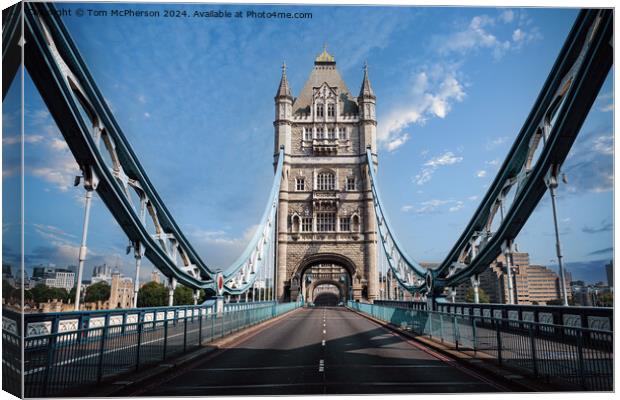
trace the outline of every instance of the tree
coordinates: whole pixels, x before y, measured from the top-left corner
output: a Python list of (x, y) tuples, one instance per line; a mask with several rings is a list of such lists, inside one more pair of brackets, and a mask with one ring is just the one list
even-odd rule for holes
[(179, 284), (175, 289), (174, 294), (174, 305), (189, 305), (193, 304), (193, 290), (185, 286)]
[(598, 296), (598, 305), (605, 307), (612, 307), (613, 305), (613, 293), (607, 292), (603, 293)]
[(66, 290), (62, 288), (52, 288), (45, 285), (38, 285), (33, 288), (30, 291), (33, 300), (37, 303), (43, 303), (52, 300), (66, 301), (68, 297), (68, 294)]
[(142, 286), (139, 290), (138, 294), (137, 307), (148, 307), (163, 306), (167, 305), (167, 291), (163, 284), (155, 282), (149, 282)]
[(97, 302), (102, 301), (102, 302), (106, 301), (110, 298), (111, 290), (110, 286), (107, 282), (103, 281), (94, 284), (87, 287), (85, 293), (84, 302)]
[(9, 282), (9, 281), (3, 279), (2, 284), (2, 298), (5, 299), (17, 300), (21, 298), (20, 290), (19, 289), (12, 286)]
[[(482, 288), (478, 288), (479, 299), (479, 303), (490, 303), (490, 299), (488, 295)], [(475, 302), (474, 301), (474, 290), (471, 286), (467, 291), (466, 294), (466, 302), (471, 303)]]

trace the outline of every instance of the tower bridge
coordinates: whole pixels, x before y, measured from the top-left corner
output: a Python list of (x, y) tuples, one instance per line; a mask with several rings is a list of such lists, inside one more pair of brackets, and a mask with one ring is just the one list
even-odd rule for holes
[[(379, 191), (376, 104), (368, 67), (364, 67), (358, 94), (351, 92), (339, 74), (335, 58), (326, 48), (316, 57), (306, 84), (295, 98), (284, 67), (275, 97), (273, 182), (256, 232), (238, 259), (225, 269), (214, 269), (198, 254), (173, 218), (141, 164), (52, 3), (23, 3), (3, 12), (3, 98), (22, 61), (82, 171), (85, 211), (79, 262), (78, 284), (88, 252), (89, 211), (94, 194), (102, 200), (129, 240), (135, 260), (136, 298), (141, 262), (145, 256), (168, 279), (170, 306), (89, 312), (79, 311), (79, 284), (73, 313), (23, 314), (3, 308), (3, 380), (11, 393), (34, 397), (89, 393), (102, 396), (117, 394), (179, 395), (413, 392), (467, 392), (523, 390), (613, 390), (613, 309), (479, 304), (479, 275), (502, 254), (510, 274), (514, 240), (547, 190), (553, 202), (561, 167), (612, 65), (612, 10), (581, 10), (533, 107), (499, 171), (464, 231), (439, 266), (425, 267), (406, 252), (392, 227)], [(451, 303), (444, 293), (469, 280), (475, 292), (474, 304)], [(194, 289), (194, 305), (172, 307), (172, 292), (178, 283)], [(385, 301), (382, 294), (395, 288), (421, 301)], [(247, 295), (264, 284), (274, 286), (258, 297)], [(309, 303), (333, 305), (334, 298), (347, 307), (303, 307)], [(204, 290), (209, 300), (198, 305), (198, 290)]]

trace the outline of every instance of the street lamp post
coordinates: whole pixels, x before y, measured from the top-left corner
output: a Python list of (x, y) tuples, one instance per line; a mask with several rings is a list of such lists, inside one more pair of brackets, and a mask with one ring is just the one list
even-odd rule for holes
[(545, 181), (550, 193), (552, 206), (556, 243), (556, 250), (560, 275), (560, 285), (564, 306), (568, 306), (568, 301), (563, 263), (563, 258), (560, 239), (559, 228), (557, 219), (556, 198), (556, 190), (558, 186), (557, 176), (559, 171), (559, 165), (553, 165), (550, 169), (545, 180)]

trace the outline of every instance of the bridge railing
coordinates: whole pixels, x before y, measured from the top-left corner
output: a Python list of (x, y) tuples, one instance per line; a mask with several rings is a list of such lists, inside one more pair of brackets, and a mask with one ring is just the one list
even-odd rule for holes
[[(483, 303), (436, 303), (436, 310), (444, 313), (468, 316), (481, 316), (486, 318), (490, 317), (518, 321), (586, 328), (609, 331), (613, 331), (613, 308), (607, 307), (579, 307), (499, 304)], [(427, 310), (427, 302), (417, 301), (377, 300), (375, 304), (391, 307), (421, 310)]]
[(474, 315), (463, 315), (442, 312), (392, 307), (382, 305), (348, 302), (349, 307), (419, 335), (425, 336), (461, 351), (465, 351), (479, 359), (492, 360), (500, 365), (508, 367), (540, 379), (553, 380), (560, 384), (586, 390), (608, 391), (613, 390), (613, 332), (610, 331), (515, 320)]
[[(103, 313), (104, 317), (98, 316), (89, 318), (90, 323), (95, 318), (103, 318), (103, 322), (80, 324), (76, 318), (71, 326), (65, 318), (56, 319), (56, 329), (34, 331), (32, 324), (29, 331), (27, 320), (35, 316), (25, 314), (26, 335), (23, 339), (23, 373), (25, 397), (36, 397), (70, 395), (74, 389), (83, 393), (90, 386), (100, 384), (112, 378), (164, 361), (212, 341), (297, 308), (300, 304), (268, 302), (249, 307), (250, 303), (227, 304), (225, 312), (218, 314), (209, 307), (173, 307), (154, 310), (131, 310), (120, 316), (112, 312)], [(4, 364), (7, 375), (2, 377), (19, 383), (21, 367), (20, 328), (16, 325), (14, 330), (3, 329)]]

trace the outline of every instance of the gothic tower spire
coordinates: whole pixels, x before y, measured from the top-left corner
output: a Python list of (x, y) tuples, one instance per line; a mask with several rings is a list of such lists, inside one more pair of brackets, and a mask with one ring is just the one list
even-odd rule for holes
[(282, 75), (281, 79), (276, 96), (276, 98), (285, 97), (291, 98), (292, 100), (292, 95), (288, 82), (286, 74), (286, 63), (282, 63)]
[(371, 86), (368, 76), (368, 66), (367, 62), (365, 62), (364, 67), (364, 75), (362, 85), (360, 91), (359, 97), (361, 98), (366, 97), (375, 98), (374, 92)]

